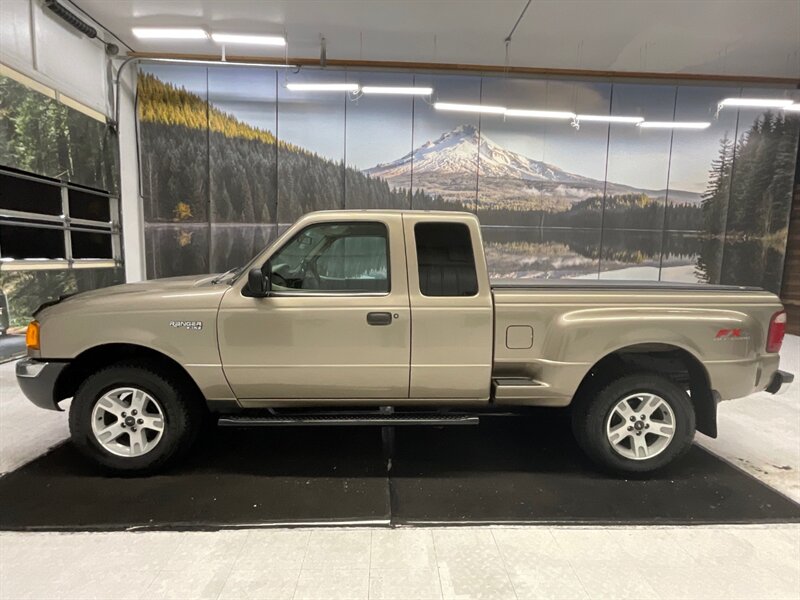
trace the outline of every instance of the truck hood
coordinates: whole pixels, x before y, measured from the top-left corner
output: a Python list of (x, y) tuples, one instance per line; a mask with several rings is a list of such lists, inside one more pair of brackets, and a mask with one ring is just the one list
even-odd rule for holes
[(95, 309), (108, 308), (118, 310), (129, 304), (132, 309), (141, 308), (143, 303), (163, 306), (174, 301), (191, 301), (193, 305), (217, 306), (221, 297), (229, 287), (228, 282), (220, 283), (212, 283), (216, 275), (192, 275), (152, 280), (134, 283), (111, 286), (67, 296), (53, 302), (44, 304), (35, 313), (35, 317), (50, 316), (56, 313), (66, 312), (74, 309), (91, 307)]

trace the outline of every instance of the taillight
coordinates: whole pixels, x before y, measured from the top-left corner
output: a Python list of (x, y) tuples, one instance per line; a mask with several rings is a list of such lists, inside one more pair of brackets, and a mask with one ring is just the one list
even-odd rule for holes
[(787, 318), (786, 312), (780, 311), (773, 315), (770, 322), (767, 338), (766, 348), (766, 352), (771, 353), (776, 353), (780, 351), (785, 333)]

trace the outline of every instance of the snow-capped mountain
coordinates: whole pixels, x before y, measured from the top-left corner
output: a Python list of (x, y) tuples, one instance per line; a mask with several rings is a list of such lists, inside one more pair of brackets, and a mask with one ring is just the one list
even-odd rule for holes
[[(574, 201), (598, 194), (643, 192), (655, 198), (664, 196), (665, 190), (644, 190), (621, 184), (609, 183), (565, 171), (554, 165), (539, 161), (502, 147), (477, 130), (473, 125), (463, 124), (443, 134), (436, 140), (427, 142), (404, 156), (392, 162), (379, 164), (364, 171), (368, 175), (385, 179), (391, 183), (407, 186), (412, 170), (415, 183), (431, 192), (440, 194), (446, 199), (457, 199), (470, 189), (474, 190), (476, 169), (496, 202), (521, 199), (543, 193)], [(699, 194), (670, 190), (671, 197), (692, 202), (699, 201)]]
[(429, 141), (410, 153), (393, 162), (380, 164), (366, 171), (370, 175), (390, 179), (409, 174), (413, 166), (414, 174), (427, 173), (474, 173), (477, 165), (481, 176), (494, 177), (506, 177), (534, 181), (574, 181), (587, 179), (566, 172), (552, 165), (531, 159), (520, 154), (503, 148), (484, 135), (480, 135), (476, 127), (465, 124), (445, 133), (435, 141)]

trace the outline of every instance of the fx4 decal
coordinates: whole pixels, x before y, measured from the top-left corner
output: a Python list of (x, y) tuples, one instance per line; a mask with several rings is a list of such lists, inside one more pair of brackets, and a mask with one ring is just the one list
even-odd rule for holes
[(715, 341), (727, 340), (734, 339), (745, 339), (750, 338), (746, 331), (741, 331), (743, 330), (739, 328), (729, 329), (719, 329), (715, 337)]

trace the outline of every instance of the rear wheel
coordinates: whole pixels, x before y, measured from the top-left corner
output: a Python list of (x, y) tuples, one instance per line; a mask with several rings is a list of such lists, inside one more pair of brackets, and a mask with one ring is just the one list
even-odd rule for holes
[(620, 473), (643, 473), (661, 468), (688, 450), (695, 434), (695, 415), (691, 401), (686, 392), (668, 378), (654, 374), (636, 374), (622, 377), (608, 383), (598, 391), (585, 393), (575, 400), (572, 411), (573, 432), (580, 446), (592, 460), (607, 468)]
[(187, 451), (196, 437), (202, 421), (203, 411), (191, 387), (180, 378), (148, 363), (127, 363), (113, 365), (92, 375), (85, 380), (76, 393), (70, 409), (70, 428), (72, 440), (82, 453), (105, 468), (121, 473), (150, 473), (165, 467)]

